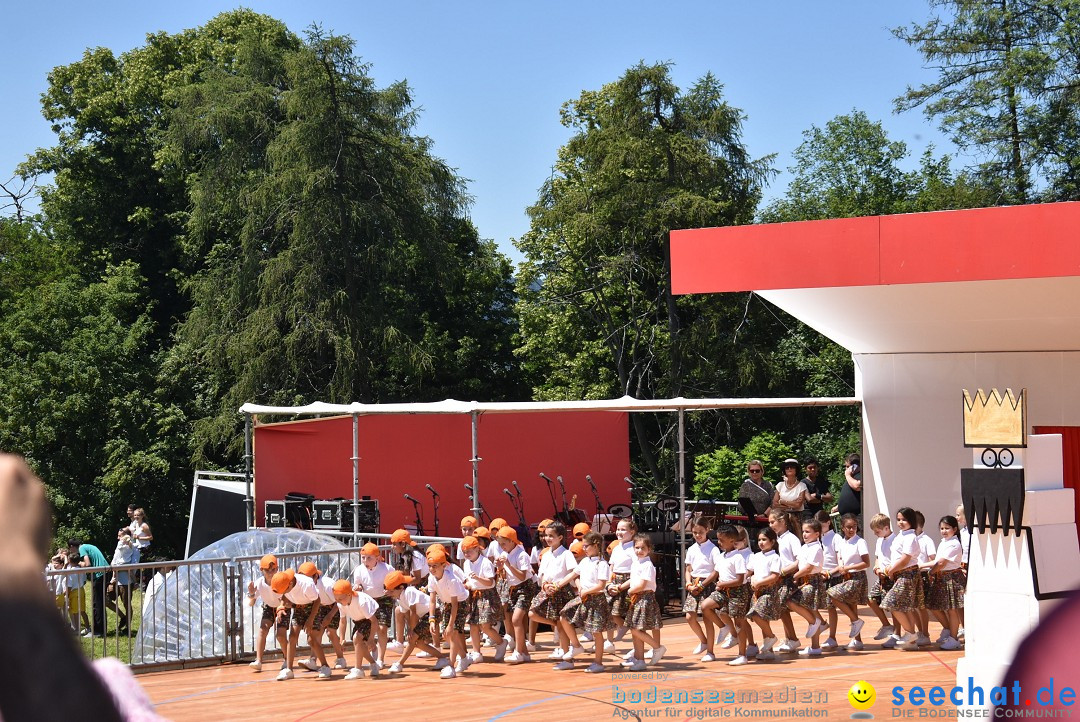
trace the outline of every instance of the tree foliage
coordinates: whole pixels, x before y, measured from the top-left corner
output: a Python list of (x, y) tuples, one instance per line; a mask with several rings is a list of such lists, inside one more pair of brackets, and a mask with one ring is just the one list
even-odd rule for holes
[(698, 499), (707, 499), (731, 501), (736, 499), (739, 488), (747, 477), (746, 468), (750, 460), (757, 460), (762, 463), (766, 478), (776, 485), (780, 478), (780, 466), (784, 459), (795, 457), (795, 451), (784, 439), (782, 435), (771, 431), (764, 431), (754, 435), (740, 450), (724, 445), (709, 453), (698, 455), (695, 459), (695, 480), (694, 491)]

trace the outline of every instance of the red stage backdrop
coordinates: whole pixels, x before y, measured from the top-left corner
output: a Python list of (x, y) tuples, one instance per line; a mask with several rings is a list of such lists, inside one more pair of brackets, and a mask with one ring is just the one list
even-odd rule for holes
[[(555, 511), (540, 471), (553, 479), (562, 474), (569, 499), (577, 493), (577, 506), (592, 516), (596, 505), (584, 476), (591, 475), (604, 505), (629, 502), (625, 477), (630, 476), (628, 414), (620, 412), (551, 412), (480, 415), (478, 429), (480, 502), (492, 517), (502, 517), (517, 525), (517, 516), (503, 491), (516, 479), (522, 490), (527, 521), (534, 524)], [(376, 415), (359, 417), (359, 494), (380, 500), (381, 531), (388, 532), (414, 522), (413, 505), (403, 497), (406, 492), (422, 502), (425, 531), (433, 533), (432, 497), (425, 485), (430, 484), (441, 494), (440, 530), (443, 535), (458, 535), (460, 517), (470, 513), (471, 499), (463, 485), (472, 481), (470, 416), (463, 414), (427, 414), (419, 415)], [(258, 425), (255, 429), (254, 463), (257, 524), (264, 521), (264, 501), (283, 499), (287, 491), (307, 492), (319, 499), (352, 498), (352, 416)]]

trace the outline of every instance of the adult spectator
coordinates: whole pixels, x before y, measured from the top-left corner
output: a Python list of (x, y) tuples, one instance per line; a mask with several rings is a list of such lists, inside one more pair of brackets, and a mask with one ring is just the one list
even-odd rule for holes
[(146, 515), (143, 508), (136, 508), (133, 512), (131, 527), (133, 540), (137, 549), (137, 553), (133, 563), (137, 563), (147, 557), (149, 548), (153, 539), (150, 527), (146, 520)]
[(834, 498), (831, 492), (831, 484), (825, 475), (821, 473), (818, 460), (812, 456), (808, 456), (802, 461), (806, 476), (803, 481), (809, 492), (809, 501), (805, 504), (804, 517), (808, 518), (824, 508), (826, 504), (832, 504)]
[(792, 512), (801, 513), (809, 499), (809, 492), (805, 483), (799, 479), (800, 465), (796, 459), (788, 458), (781, 465), (783, 480), (776, 486), (772, 504), (773, 509), (780, 509), (786, 512)]
[(861, 459), (860, 455), (852, 453), (846, 457), (844, 471), (845, 482), (841, 488), (836, 511), (841, 515), (848, 513), (854, 514), (861, 519), (862, 508), (861, 499), (862, 486)]
[[(92, 592), (92, 614), (91, 627), (94, 635), (106, 635), (104, 592), (104, 569), (94, 572), (91, 580)], [(82, 543), (78, 538), (71, 538), (68, 542), (69, 555), (78, 557), (78, 567), (109, 567), (109, 563), (98, 547), (91, 544)]]
[(739, 490), (738, 495), (739, 500), (747, 499), (752, 506), (756, 515), (764, 515), (769, 511), (775, 494), (775, 488), (772, 483), (765, 479), (763, 474), (764, 470), (761, 460), (754, 459), (748, 462), (747, 467), (748, 478), (744, 481)]

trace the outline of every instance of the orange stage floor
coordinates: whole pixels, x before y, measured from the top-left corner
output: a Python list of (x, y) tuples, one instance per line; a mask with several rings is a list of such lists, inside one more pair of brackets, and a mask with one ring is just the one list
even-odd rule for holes
[[(411, 659), (403, 673), (346, 682), (340, 669), (329, 680), (318, 680), (313, 672), (297, 671), (295, 680), (275, 682), (278, 663), (268, 661), (260, 674), (241, 664), (167, 672), (148, 672), (137, 676), (162, 715), (174, 720), (214, 720), (423, 719), (431, 722), (466, 720), (662, 719), (683, 720), (756, 718), (787, 719), (849, 719), (854, 711), (846, 695), (852, 684), (863, 679), (875, 687), (879, 699), (869, 711), (878, 719), (900, 716), (891, 701), (894, 686), (950, 689), (955, 683), (956, 661), (963, 651), (945, 652), (929, 646), (918, 651), (883, 650), (873, 639), (879, 623), (864, 616), (866, 649), (860, 652), (837, 651), (814, 659), (781, 654), (777, 660), (734, 667), (726, 665), (734, 650), (722, 650), (716, 662), (705, 664), (690, 653), (697, 641), (683, 620), (667, 621), (661, 638), (669, 652), (660, 663), (636, 675), (618, 666), (616, 656), (607, 655), (608, 673), (585, 674), (586, 661), (572, 671), (554, 671), (549, 659), (551, 633), (539, 635), (544, 649), (533, 655), (534, 663), (515, 666), (488, 662), (474, 665), (457, 679), (441, 680), (429, 660)], [(953, 706), (932, 707), (924, 704), (921, 708), (909, 707), (915, 719), (929, 712), (937, 716), (956, 715)], [(655, 695), (673, 694), (671, 702), (651, 701)], [(617, 645), (620, 654), (630, 648), (629, 636)], [(845, 645), (847, 624), (841, 623), (839, 641)], [(673, 696), (686, 691), (686, 702)], [(644, 701), (634, 702), (635, 694), (644, 695)], [(395, 661), (397, 653), (388, 653), (388, 661)]]

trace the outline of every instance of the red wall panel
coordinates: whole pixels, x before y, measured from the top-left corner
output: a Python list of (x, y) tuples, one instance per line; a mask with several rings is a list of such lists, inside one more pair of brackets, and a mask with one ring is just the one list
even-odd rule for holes
[[(528, 521), (533, 523), (552, 514), (554, 508), (539, 472), (563, 476), (568, 498), (577, 493), (577, 506), (592, 514), (595, 504), (584, 476), (590, 473), (605, 505), (630, 500), (624, 477), (630, 475), (627, 413), (612, 412), (563, 412), (480, 415), (478, 429), (480, 500), (489, 514), (517, 523), (516, 515), (502, 489), (516, 479), (522, 489)], [(463, 485), (471, 482), (471, 420), (467, 414), (367, 415), (359, 418), (359, 493), (380, 500), (382, 531), (390, 531), (414, 520), (413, 505), (404, 498), (406, 492), (424, 503), (423, 521), (428, 531), (433, 531), (431, 496), (424, 485), (430, 484), (441, 494), (440, 529), (442, 534), (457, 533), (459, 519), (470, 512), (471, 500)], [(352, 417), (258, 425), (255, 429), (255, 487), (257, 523), (263, 520), (263, 501), (281, 499), (290, 491), (308, 492), (319, 498), (352, 497)]]

